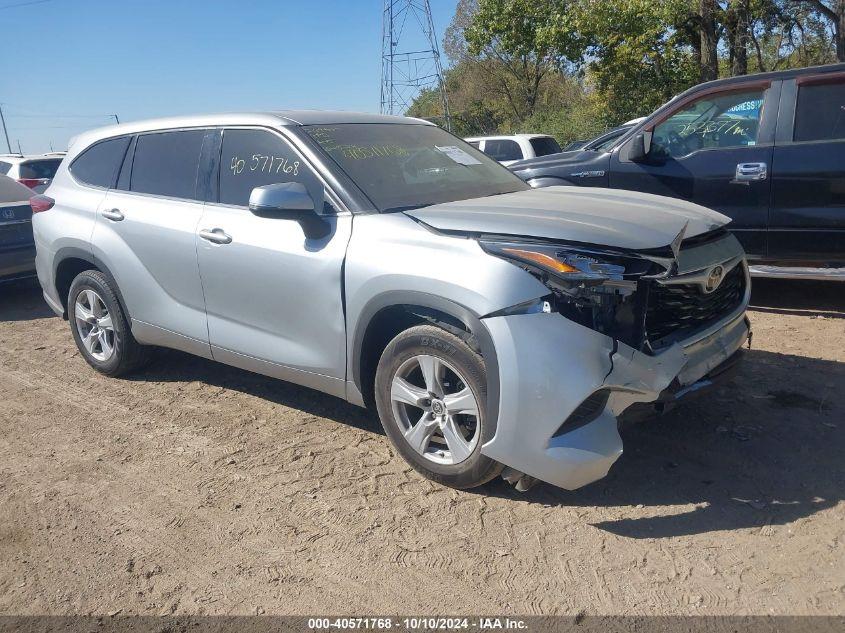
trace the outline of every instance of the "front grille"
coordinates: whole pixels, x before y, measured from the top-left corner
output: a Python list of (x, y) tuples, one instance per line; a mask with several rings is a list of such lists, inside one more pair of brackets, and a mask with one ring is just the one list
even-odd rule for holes
[(645, 318), (646, 338), (654, 349), (658, 348), (684, 338), (716, 322), (732, 313), (742, 302), (746, 289), (746, 278), (743, 264), (739, 264), (729, 271), (717, 289), (711, 293), (705, 293), (699, 284), (671, 285), (664, 285), (654, 282), (649, 292)]

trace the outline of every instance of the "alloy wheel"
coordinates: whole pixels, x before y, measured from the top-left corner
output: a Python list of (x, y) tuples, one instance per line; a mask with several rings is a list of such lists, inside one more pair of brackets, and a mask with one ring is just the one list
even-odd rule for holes
[(112, 318), (105, 303), (98, 293), (93, 290), (86, 288), (77, 295), (74, 308), (74, 314), (80, 339), (84, 347), (93, 358), (102, 362), (106, 361), (114, 355), (115, 334)]
[(410, 446), (425, 458), (436, 463), (450, 465), (457, 464), (469, 458), (478, 443), (480, 435), (480, 415), (477, 399), (461, 374), (451, 365), (437, 357), (429, 355), (416, 355), (404, 362), (395, 373), (391, 385), (391, 404), (394, 419)]

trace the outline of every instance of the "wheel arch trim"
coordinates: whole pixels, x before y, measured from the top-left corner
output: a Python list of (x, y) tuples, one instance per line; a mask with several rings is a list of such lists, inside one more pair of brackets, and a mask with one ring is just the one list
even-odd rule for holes
[(442, 313), (462, 323), (477, 341), (487, 370), (487, 416), (495, 429), (497, 425), (500, 393), (498, 360), (492, 337), (478, 314), (456, 302), (441, 296), (415, 291), (398, 290), (385, 292), (370, 299), (358, 314), (350, 347), (348, 373), (355, 388), (362, 394), (362, 367), (364, 355), (363, 345), (370, 326), (378, 315), (385, 310), (398, 307), (407, 308), (420, 308)]
[[(114, 276), (104, 262), (89, 251), (83, 249), (75, 246), (68, 246), (59, 249), (54, 257), (53, 274), (53, 280), (54, 286), (58, 281), (58, 272), (62, 264), (70, 259), (79, 260), (86, 262), (105, 275), (112, 286), (120, 304), (128, 323), (131, 325), (132, 321), (131, 316), (127, 308), (119, 286)], [(67, 297), (60, 294), (56, 288), (58, 297), (63, 308), (62, 318), (68, 320), (68, 307), (66, 303)]]

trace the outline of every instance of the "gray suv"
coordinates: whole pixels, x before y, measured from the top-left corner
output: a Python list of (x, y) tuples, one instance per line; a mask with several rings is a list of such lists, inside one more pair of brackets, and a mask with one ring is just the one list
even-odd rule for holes
[(603, 477), (623, 450), (616, 418), (635, 402), (664, 407), (710, 383), (733, 364), (750, 331), (745, 313), (750, 287), (744, 252), (725, 228), (727, 217), (683, 201), (623, 191), (554, 187), (534, 190), (487, 156), (434, 125), (415, 119), (333, 112), (282, 112), (177, 118), (121, 125), (86, 133), (75, 140), (47, 192), (32, 199), (38, 275), (48, 304), (68, 321), (81, 354), (94, 369), (114, 377), (140, 368), (153, 346), (168, 347), (299, 384), (375, 409), (395, 449), (420, 473), (447, 486), (476, 487), (500, 474), (522, 490), (538, 479), (572, 490)]

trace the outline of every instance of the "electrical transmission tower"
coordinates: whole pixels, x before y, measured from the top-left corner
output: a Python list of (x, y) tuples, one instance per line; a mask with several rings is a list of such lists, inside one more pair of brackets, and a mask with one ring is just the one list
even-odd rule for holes
[(451, 129), (451, 120), (436, 34), (434, 28), (429, 0), (384, 0), (382, 43), (382, 65), (381, 110), (383, 114), (404, 115), (417, 95), (423, 90), (435, 90), (439, 92), (442, 109), (442, 121), (447, 129)]

